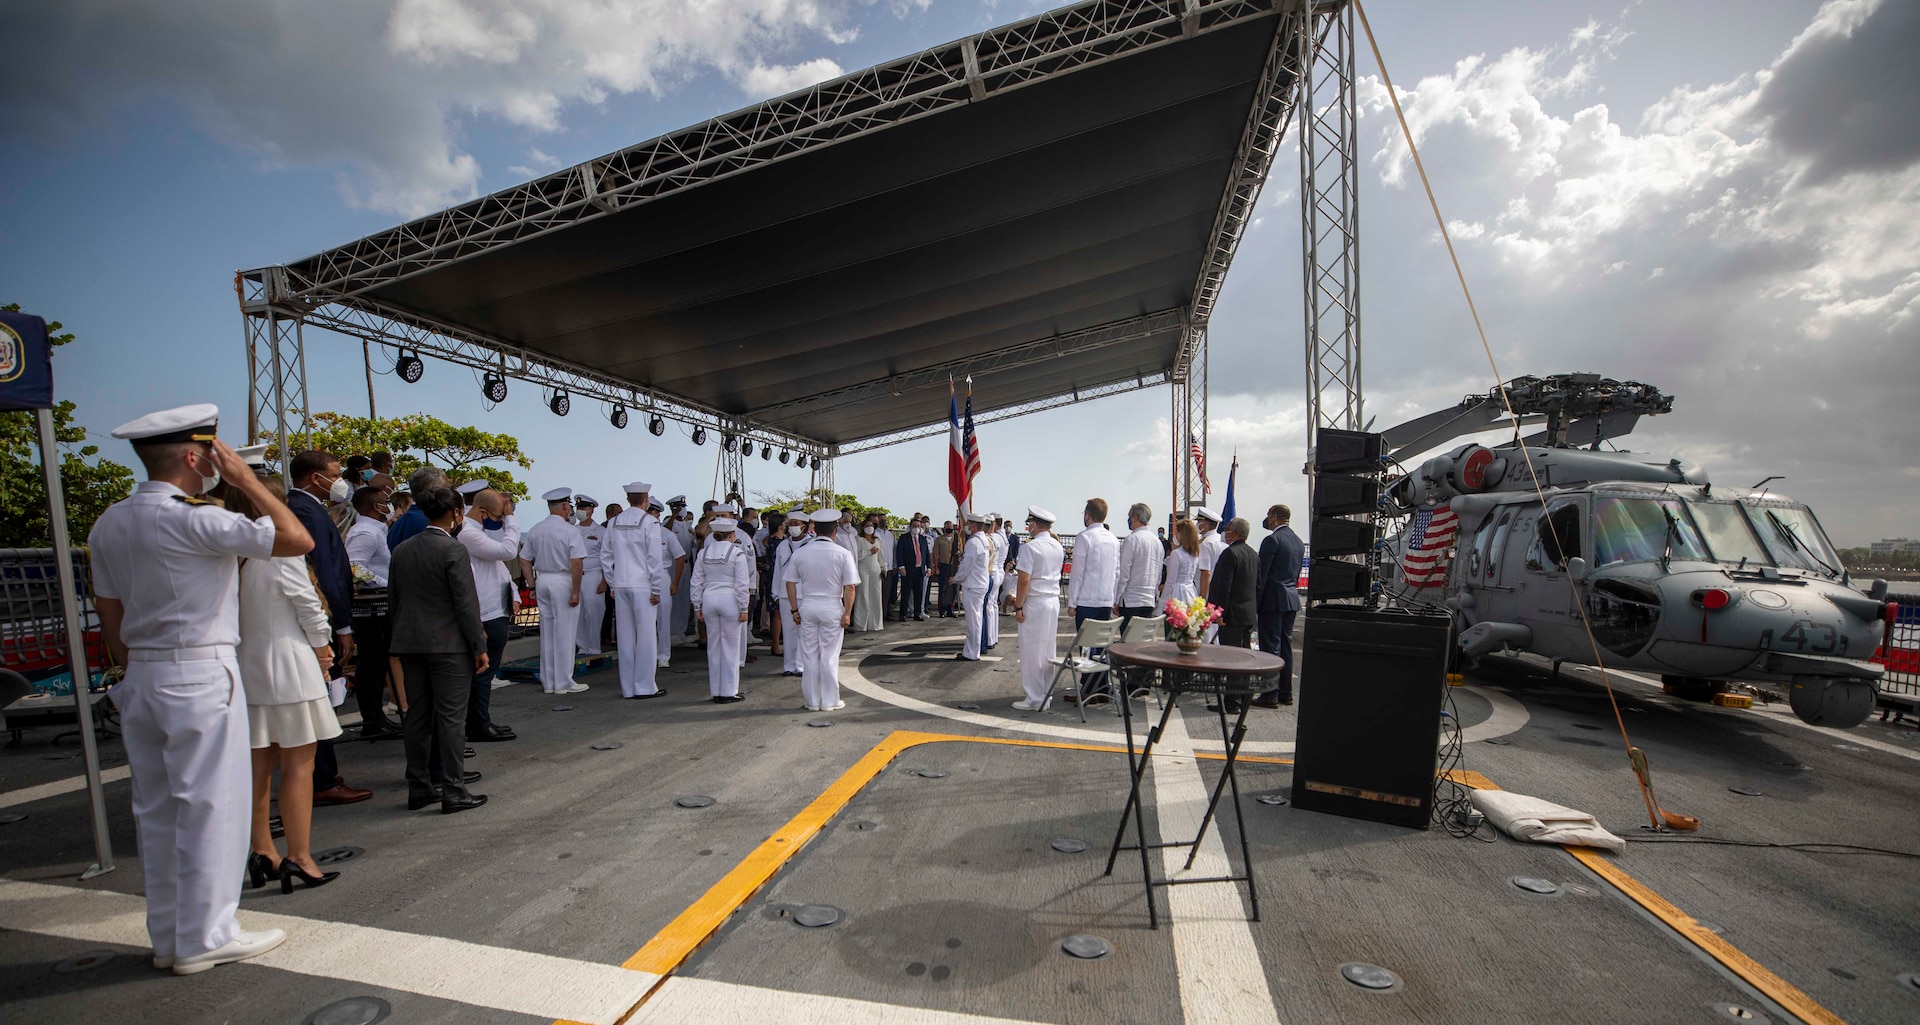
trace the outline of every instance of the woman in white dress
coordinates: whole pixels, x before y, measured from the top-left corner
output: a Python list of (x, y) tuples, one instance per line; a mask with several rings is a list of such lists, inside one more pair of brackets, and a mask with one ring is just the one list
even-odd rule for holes
[(854, 545), (859, 580), (850, 628), (857, 632), (879, 631), (883, 628), (882, 565), (881, 544), (875, 524), (870, 520), (863, 528)]
[(1195, 524), (1189, 518), (1176, 521), (1174, 533), (1175, 542), (1165, 560), (1165, 577), (1161, 592), (1162, 607), (1168, 599), (1185, 604), (1197, 596), (1196, 585), (1197, 568), (1200, 551), (1200, 538)]
[[(322, 871), (311, 855), (312, 778), (316, 743), (342, 735), (331, 705), (325, 673), (333, 663), (328, 615), (303, 556), (242, 560), (239, 575), (239, 665), (247, 702), (253, 766), (252, 851), (248, 860), (249, 881), (255, 888), (271, 878), (280, 878), (283, 893), (291, 893), (296, 877), (310, 887), (333, 881), (339, 873)], [(284, 859), (278, 855), (269, 825), (272, 776), (277, 767), (280, 772), (279, 806), (288, 851)], [(259, 515), (239, 491), (225, 488), (227, 507), (250, 517)], [(269, 486), (285, 493), (278, 479), (268, 478)]]

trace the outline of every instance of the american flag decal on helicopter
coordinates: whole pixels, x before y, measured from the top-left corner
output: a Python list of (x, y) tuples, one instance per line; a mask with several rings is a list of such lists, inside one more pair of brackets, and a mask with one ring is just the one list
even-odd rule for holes
[(1445, 585), (1449, 563), (1448, 553), (1456, 538), (1458, 530), (1458, 517), (1450, 508), (1443, 506), (1436, 508), (1422, 508), (1416, 512), (1408, 529), (1402, 562), (1402, 575), (1407, 585), (1414, 588), (1436, 587)]

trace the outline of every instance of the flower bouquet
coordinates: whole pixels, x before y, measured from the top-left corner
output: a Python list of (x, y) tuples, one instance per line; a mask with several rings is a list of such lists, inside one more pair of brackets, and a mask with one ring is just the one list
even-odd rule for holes
[(1167, 618), (1167, 627), (1171, 637), (1185, 654), (1198, 653), (1207, 628), (1221, 621), (1223, 611), (1220, 607), (1208, 604), (1204, 598), (1197, 597), (1184, 604), (1171, 599), (1167, 600), (1162, 610)]

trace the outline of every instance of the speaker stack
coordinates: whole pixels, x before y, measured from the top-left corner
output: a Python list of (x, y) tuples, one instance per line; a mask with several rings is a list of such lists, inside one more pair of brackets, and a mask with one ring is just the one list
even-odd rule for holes
[[(1309, 535), (1312, 560), (1309, 571), (1309, 600), (1314, 602), (1370, 596), (1374, 585), (1373, 559), (1361, 564), (1337, 556), (1371, 556), (1379, 538), (1379, 507), (1382, 467), (1382, 435), (1324, 428), (1316, 431), (1312, 465), (1313, 480)], [(1366, 520), (1348, 518), (1365, 515)]]

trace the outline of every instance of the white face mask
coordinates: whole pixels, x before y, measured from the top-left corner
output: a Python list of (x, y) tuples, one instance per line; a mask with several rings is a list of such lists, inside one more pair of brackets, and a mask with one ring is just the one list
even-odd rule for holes
[(787, 529), (788, 536), (792, 538), (798, 538), (804, 534), (804, 528), (800, 526), (789, 526)]
[(335, 480), (330, 488), (328, 497), (330, 502), (336, 504), (343, 503), (349, 500), (352, 494), (352, 485), (342, 476)]
[(870, 536), (874, 535), (876, 532), (876, 528), (870, 525), (865, 528), (865, 533)]

